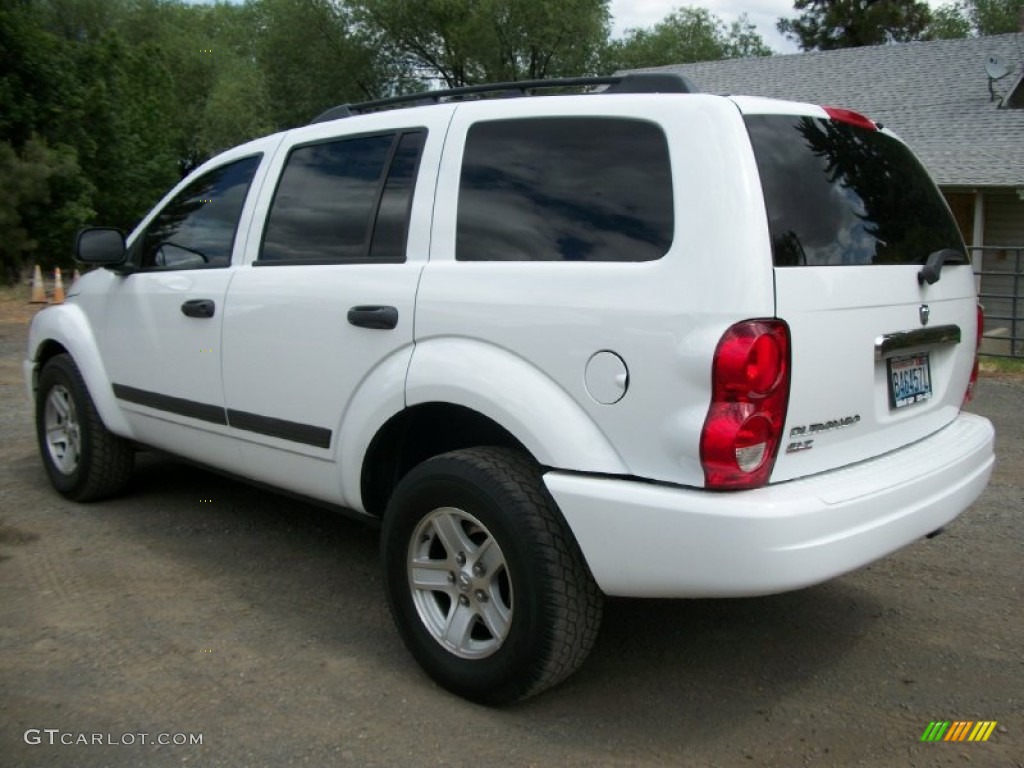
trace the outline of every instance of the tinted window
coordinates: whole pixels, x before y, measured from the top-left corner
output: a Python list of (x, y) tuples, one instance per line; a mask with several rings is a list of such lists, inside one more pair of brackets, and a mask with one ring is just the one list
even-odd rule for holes
[(269, 213), (260, 256), (261, 261), (328, 262), (366, 258), (373, 221), (396, 136), (384, 135), (341, 140), (296, 148), (289, 155)]
[(403, 134), (392, 160), (378, 210), (370, 252), (371, 261), (404, 261), (408, 224), (416, 173), (425, 138), (425, 132)]
[(458, 260), (646, 261), (661, 258), (670, 247), (673, 236), (673, 202), (670, 165), (666, 137), (656, 125), (636, 120), (606, 118), (547, 118), (485, 122), (472, 126), (467, 137), (459, 194), (456, 256)]
[(229, 265), (240, 214), (252, 179), (261, 159), (258, 155), (240, 160), (207, 173), (192, 182), (176, 196), (149, 225), (142, 239), (140, 264), (143, 268), (225, 266)]
[(761, 177), (776, 266), (812, 266), (923, 263), (932, 252), (948, 247), (963, 252), (962, 240), (946, 204), (921, 165), (904, 145), (885, 134), (832, 120), (789, 116), (748, 116), (746, 120)]

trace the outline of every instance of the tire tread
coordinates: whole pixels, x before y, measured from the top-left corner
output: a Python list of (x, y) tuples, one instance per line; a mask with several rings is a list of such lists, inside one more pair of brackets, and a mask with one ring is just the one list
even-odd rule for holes
[(556, 605), (547, 617), (547, 653), (539, 660), (532, 677), (519, 693), (518, 700), (526, 699), (556, 685), (578, 669), (591, 651), (599, 631), (603, 608), (603, 597), (586, 564), (579, 547), (543, 483), (538, 465), (522, 452), (502, 447), (481, 447), (451, 452), (438, 458), (456, 459), (477, 468), (519, 503), (519, 508), (531, 508), (539, 514), (518, 517), (516, 522), (528, 527), (539, 559), (545, 563), (551, 583), (558, 591)]
[[(74, 395), (78, 395), (76, 404), (84, 445), (81, 469), (86, 475), (77, 484), (66, 490), (58, 488), (62, 494), (76, 501), (85, 502), (99, 500), (116, 494), (124, 488), (131, 476), (134, 464), (134, 450), (127, 441), (109, 432), (103, 423), (90, 395), (83, 376), (71, 356), (65, 353), (56, 356), (47, 361), (40, 376), (37, 410), (37, 420), (41, 420), (46, 396), (45, 382), (48, 375), (59, 372), (68, 378)], [(40, 426), (40, 447), (44, 462), (49, 462)]]

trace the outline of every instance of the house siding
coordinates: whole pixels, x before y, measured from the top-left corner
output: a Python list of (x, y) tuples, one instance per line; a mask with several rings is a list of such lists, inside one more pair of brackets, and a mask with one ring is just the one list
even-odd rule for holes
[(1024, 203), (1014, 191), (1005, 192), (986, 192), (986, 244), (1001, 246), (1009, 246), (1024, 247)]
[(943, 193), (954, 216), (959, 229), (966, 244), (970, 245), (973, 241), (973, 228), (975, 197), (974, 192), (952, 192), (943, 190)]

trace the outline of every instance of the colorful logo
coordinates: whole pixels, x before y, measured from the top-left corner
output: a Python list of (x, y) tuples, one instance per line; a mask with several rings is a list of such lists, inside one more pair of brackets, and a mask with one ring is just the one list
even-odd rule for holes
[(982, 742), (988, 740), (997, 725), (997, 721), (931, 721), (919, 740), (923, 742), (936, 742), (941, 741), (960, 742), (967, 741)]

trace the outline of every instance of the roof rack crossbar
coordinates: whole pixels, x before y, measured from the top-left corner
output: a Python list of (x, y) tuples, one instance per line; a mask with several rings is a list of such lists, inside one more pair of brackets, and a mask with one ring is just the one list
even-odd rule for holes
[(315, 123), (338, 119), (371, 111), (410, 105), (439, 104), (443, 99), (456, 100), (469, 96), (491, 93), (507, 97), (528, 96), (531, 91), (565, 88), (607, 85), (603, 93), (692, 93), (697, 91), (691, 81), (676, 73), (653, 73), (636, 73), (609, 76), (528, 80), (476, 85), (456, 88), (408, 94), (387, 98), (340, 105), (327, 110), (310, 122)]

